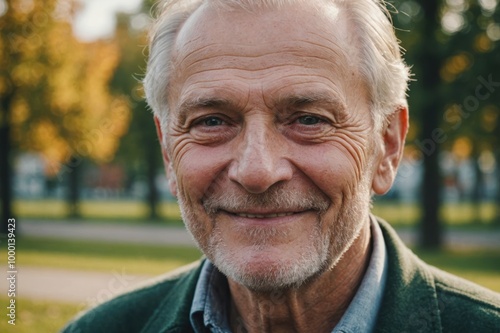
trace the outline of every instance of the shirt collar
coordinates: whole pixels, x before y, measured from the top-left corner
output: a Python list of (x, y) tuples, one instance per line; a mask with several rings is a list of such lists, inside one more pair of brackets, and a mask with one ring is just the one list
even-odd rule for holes
[(216, 267), (207, 259), (204, 263), (196, 286), (190, 313), (190, 320), (194, 330), (196, 333), (213, 332), (231, 332), (228, 319), (229, 307), (229, 289), (226, 277), (218, 271)]
[(372, 246), (372, 253), (369, 264), (357, 292), (343, 316), (332, 332), (333, 333), (339, 333), (372, 332), (375, 326), (377, 317), (383, 296), (387, 277), (387, 271), (388, 263), (384, 238), (380, 227), (374, 218), (370, 216), (371, 222)]
[[(372, 254), (366, 272), (356, 294), (341, 319), (332, 332), (337, 333), (371, 332), (374, 328), (385, 288), (388, 264), (384, 239), (380, 228), (375, 219), (371, 216)], [(214, 332), (221, 333), (227, 333), (231, 332), (228, 319), (229, 307), (229, 289), (226, 277), (207, 259), (203, 265), (196, 287), (190, 314), (191, 325), (196, 333)]]

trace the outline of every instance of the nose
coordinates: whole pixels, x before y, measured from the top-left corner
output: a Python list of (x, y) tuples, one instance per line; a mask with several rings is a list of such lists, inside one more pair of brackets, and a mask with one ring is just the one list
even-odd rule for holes
[(247, 124), (246, 128), (242, 134), (242, 137), (235, 151), (236, 157), (232, 162), (229, 168), (228, 175), (230, 180), (240, 184), (247, 192), (255, 194), (262, 193), (275, 184), (281, 182), (291, 179), (293, 174), (293, 168), (290, 162), (284, 157), (285, 147), (277, 130), (260, 122), (256, 122), (253, 124)]

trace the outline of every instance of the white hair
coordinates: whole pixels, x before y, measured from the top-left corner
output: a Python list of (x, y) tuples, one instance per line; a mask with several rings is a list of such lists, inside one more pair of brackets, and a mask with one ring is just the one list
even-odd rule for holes
[[(393, 28), (389, 13), (383, 0), (322, 0), (326, 3), (334, 3), (344, 10), (356, 31), (353, 32), (360, 48), (358, 63), (358, 69), (367, 86), (372, 109), (372, 117), (376, 128), (381, 128), (390, 114), (403, 107), (407, 107), (406, 94), (410, 74), (408, 68), (402, 60), (400, 47)], [(265, 7), (276, 8), (296, 3), (315, 4), (312, 0), (164, 0), (158, 4), (158, 17), (150, 32), (149, 58), (144, 83), (146, 98), (155, 115), (160, 119), (162, 129), (165, 134), (168, 117), (168, 89), (171, 72), (172, 53), (177, 35), (183, 24), (196, 9), (206, 2), (228, 8), (240, 8), (249, 11)]]

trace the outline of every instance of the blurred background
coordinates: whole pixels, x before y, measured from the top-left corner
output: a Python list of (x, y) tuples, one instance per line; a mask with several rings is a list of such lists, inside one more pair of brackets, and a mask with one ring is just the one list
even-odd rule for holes
[[(154, 4), (147, 0), (0, 0), (0, 182), (2, 250), (0, 266), (6, 270), (6, 239), (8, 218), (15, 218), (18, 275), (17, 314), (16, 332), (55, 332), (80, 310), (105, 300), (147, 278), (197, 259), (201, 255), (183, 230), (177, 203), (168, 190), (152, 116), (144, 100), (140, 81), (145, 71), (147, 51), (147, 30)], [(373, 211), (393, 224), (404, 239), (428, 262), (500, 292), (500, 43), (500, 11), (498, 0), (392, 0), (387, 4), (413, 74), (409, 96), (411, 124), (402, 164), (394, 187), (386, 196), (375, 198)], [(8, 304), (7, 294), (2, 284), (0, 302)], [(2, 332), (14, 329), (2, 319), (0, 326)]]

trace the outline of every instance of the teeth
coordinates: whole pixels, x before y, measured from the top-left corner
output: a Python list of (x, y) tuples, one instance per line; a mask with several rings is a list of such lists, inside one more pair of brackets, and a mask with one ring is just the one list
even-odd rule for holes
[(295, 214), (292, 212), (289, 213), (286, 213), (270, 214), (265, 215), (261, 214), (247, 214), (241, 213), (235, 214), (238, 216), (248, 218), (271, 218), (289, 216)]

